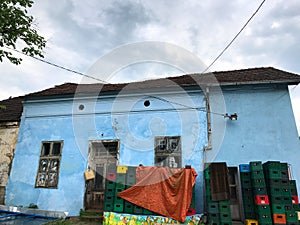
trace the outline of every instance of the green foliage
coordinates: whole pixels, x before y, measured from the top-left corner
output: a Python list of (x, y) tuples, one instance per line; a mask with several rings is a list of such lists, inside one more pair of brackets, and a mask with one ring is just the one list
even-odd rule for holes
[(0, 105), (0, 109), (6, 109), (6, 106), (2, 105)]
[(36, 204), (30, 203), (28, 207), (29, 208), (38, 209), (38, 206)]
[(46, 42), (44, 38), (38, 34), (36, 30), (32, 28), (33, 26), (34, 18), (28, 14), (27, 9), (32, 7), (33, 1), (31, 0), (0, 0), (0, 47), (3, 47), (0, 50), (0, 61), (2, 62), (5, 57), (11, 62), (16, 65), (20, 64), (22, 59), (14, 56), (10, 51), (3, 48), (4, 47), (13, 49), (17, 49), (16, 45), (21, 46), (23, 53), (32, 56), (36, 56), (43, 57), (42, 50), (45, 46)]

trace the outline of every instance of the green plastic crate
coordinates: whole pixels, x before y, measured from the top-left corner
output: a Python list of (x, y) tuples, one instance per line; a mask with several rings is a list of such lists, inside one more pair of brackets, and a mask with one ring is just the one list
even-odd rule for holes
[(107, 180), (105, 182), (105, 188), (108, 189), (115, 189), (116, 184), (115, 181)]
[(270, 195), (269, 198), (271, 199), (269, 199), (272, 205), (273, 204), (283, 204), (283, 197), (279, 195), (279, 196)]
[(243, 204), (244, 210), (244, 212), (254, 212), (256, 208), (256, 205), (253, 203), (249, 204)]
[(207, 204), (207, 209), (208, 213), (219, 213), (219, 209), (218, 202), (212, 203), (214, 202), (211, 202)]
[(292, 200), (291, 196), (281, 196), (281, 200), (282, 204), (287, 205), (293, 206), (292, 205)]
[(271, 215), (271, 209), (270, 205), (256, 205), (256, 214), (257, 212), (258, 216), (265, 215)]
[(281, 165), (280, 161), (268, 161), (263, 164), (263, 167), (266, 171), (266, 169), (270, 169), (281, 170)]
[(127, 201), (124, 201), (124, 211), (125, 213), (129, 213), (129, 214), (133, 213), (134, 206), (135, 205)]
[(231, 214), (229, 213), (220, 213), (220, 220), (221, 224), (223, 222), (232, 222)]
[(134, 206), (133, 213), (136, 214), (143, 214), (143, 208), (139, 206), (135, 205)]
[(262, 170), (254, 170), (256, 171), (251, 171), (251, 178), (254, 179), (264, 179), (265, 178), (264, 173), (264, 171)]
[(291, 204), (284, 204), (285, 210), (286, 211), (290, 211), (294, 210), (293, 205)]
[(275, 214), (285, 214), (285, 212), (286, 212), (283, 204), (273, 204), (271, 205), (272, 213)]
[(252, 186), (252, 184), (251, 179), (243, 179), (245, 180), (241, 180), (241, 188), (251, 188)]
[(252, 189), (253, 193), (253, 195), (267, 195), (268, 194), (267, 189), (266, 187), (253, 187), (253, 191)]
[(257, 219), (259, 222), (259, 224), (267, 223), (271, 223), (272, 225), (272, 218), (271, 213), (269, 214), (257, 214)]
[(252, 179), (251, 184), (252, 182), (252, 187), (255, 188), (266, 188), (266, 184), (265, 179), (261, 178), (255, 178), (257, 179)]
[(280, 170), (272, 169), (267, 169), (269, 170), (265, 170), (265, 173), (266, 179), (281, 179), (281, 172)]
[(298, 216), (296, 212), (294, 211), (296, 210), (289, 210), (291, 211), (287, 211), (285, 212), (286, 216), (286, 222), (298, 222)]
[(250, 172), (259, 170), (263, 171), (263, 169), (262, 162), (260, 161), (254, 161), (250, 162), (250, 171), (252, 171)]
[(114, 207), (114, 204), (110, 202), (104, 202), (104, 211), (113, 211)]
[(117, 196), (115, 196), (114, 199), (114, 204), (124, 204), (124, 199), (121, 198)]
[(281, 187), (282, 185), (282, 180), (280, 179), (269, 179), (271, 180), (267, 180), (267, 186), (270, 187)]
[(290, 182), (290, 189), (293, 196), (297, 196), (298, 195), (297, 190), (296, 181), (294, 180), (290, 180), (289, 184)]
[(105, 202), (112, 203), (114, 203), (114, 196), (105, 196)]
[(270, 187), (269, 190), (269, 194), (272, 196), (282, 196), (282, 188), (280, 187)]
[(257, 216), (254, 209), (250, 211), (244, 211), (244, 215), (245, 219), (257, 219)]
[(113, 210), (115, 212), (124, 212), (124, 204), (116, 203), (114, 203)]
[(287, 196), (288, 197), (292, 196), (291, 189), (288, 187), (283, 187), (281, 188), (282, 196)]
[(288, 163), (281, 163), (281, 167), (280, 170), (283, 171), (288, 172)]
[(210, 170), (208, 166), (205, 170), (204, 168), (204, 178), (209, 180), (210, 178)]
[(230, 204), (229, 200), (225, 200), (223, 201), (219, 201), (219, 212), (221, 213), (225, 213), (230, 214)]
[(114, 196), (115, 194), (115, 189), (109, 188), (105, 190), (105, 196)]
[(253, 189), (251, 188), (243, 188), (242, 190), (242, 194), (243, 196), (246, 195), (253, 195)]
[(146, 215), (153, 215), (153, 212), (149, 211), (151, 210), (143, 209), (143, 214)]
[(294, 210), (297, 211), (299, 211), (300, 213), (300, 204), (294, 204), (292, 205)]
[(219, 225), (220, 223), (220, 217), (219, 213), (208, 213), (208, 224), (213, 225)]

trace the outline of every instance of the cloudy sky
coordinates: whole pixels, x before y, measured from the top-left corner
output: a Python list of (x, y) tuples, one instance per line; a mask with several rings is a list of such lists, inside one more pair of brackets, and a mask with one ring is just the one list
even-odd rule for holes
[[(185, 1), (175, 0), (171, 1), (161, 0), (144, 1), (140, 0), (109, 1), (99, 0), (80, 1), (76, 0), (45, 0), (43, 1), (36, 1), (29, 13), (35, 17), (35, 28), (47, 39), (47, 45), (44, 51), (45, 60), (84, 73), (102, 56), (121, 46), (137, 42), (152, 41), (159, 41), (173, 44), (185, 49), (200, 58), (205, 65), (209, 65), (238, 32), (263, 0), (233, 0), (229, 1), (219, 0), (189, 0)], [(219, 60), (213, 66), (210, 71), (239, 69), (252, 67), (269, 66), (295, 73), (300, 74), (300, 10), (300, 0), (267, 0), (247, 27)], [(0, 99), (22, 95), (66, 82), (81, 82), (83, 77), (40, 62), (22, 55), (23, 60), (22, 64), (17, 66), (7, 62), (0, 64), (1, 71), (0, 82)], [(140, 65), (125, 69), (114, 76), (111, 82), (119, 82), (148, 79), (160, 75), (164, 76), (173, 75), (180, 72), (170, 66), (149, 64), (147, 69)], [(291, 94), (295, 108), (297, 121), (300, 129), (300, 87), (291, 87)]]

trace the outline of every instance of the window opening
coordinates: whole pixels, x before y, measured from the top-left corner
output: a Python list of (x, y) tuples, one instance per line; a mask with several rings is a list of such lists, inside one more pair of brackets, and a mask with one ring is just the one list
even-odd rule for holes
[(59, 171), (61, 156), (62, 147), (63, 143), (62, 141), (52, 141), (48, 142), (42, 142), (41, 149), (38, 172), (37, 174), (35, 187), (38, 188), (57, 188), (59, 175)]
[(165, 167), (178, 168), (182, 166), (181, 159), (182, 156), (180, 138), (179, 136), (167, 136), (165, 137), (156, 137), (155, 140), (155, 165)]

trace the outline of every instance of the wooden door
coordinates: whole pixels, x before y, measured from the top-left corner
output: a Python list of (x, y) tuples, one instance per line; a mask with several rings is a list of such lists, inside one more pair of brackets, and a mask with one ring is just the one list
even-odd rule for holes
[(118, 157), (119, 147), (119, 140), (115, 140), (111, 141), (94, 141), (90, 142), (89, 147), (88, 165), (88, 169), (95, 171), (95, 178), (91, 180), (86, 180), (85, 197), (85, 210), (103, 210), (104, 200), (105, 184), (105, 180), (108, 167), (112, 165), (116, 166)]

